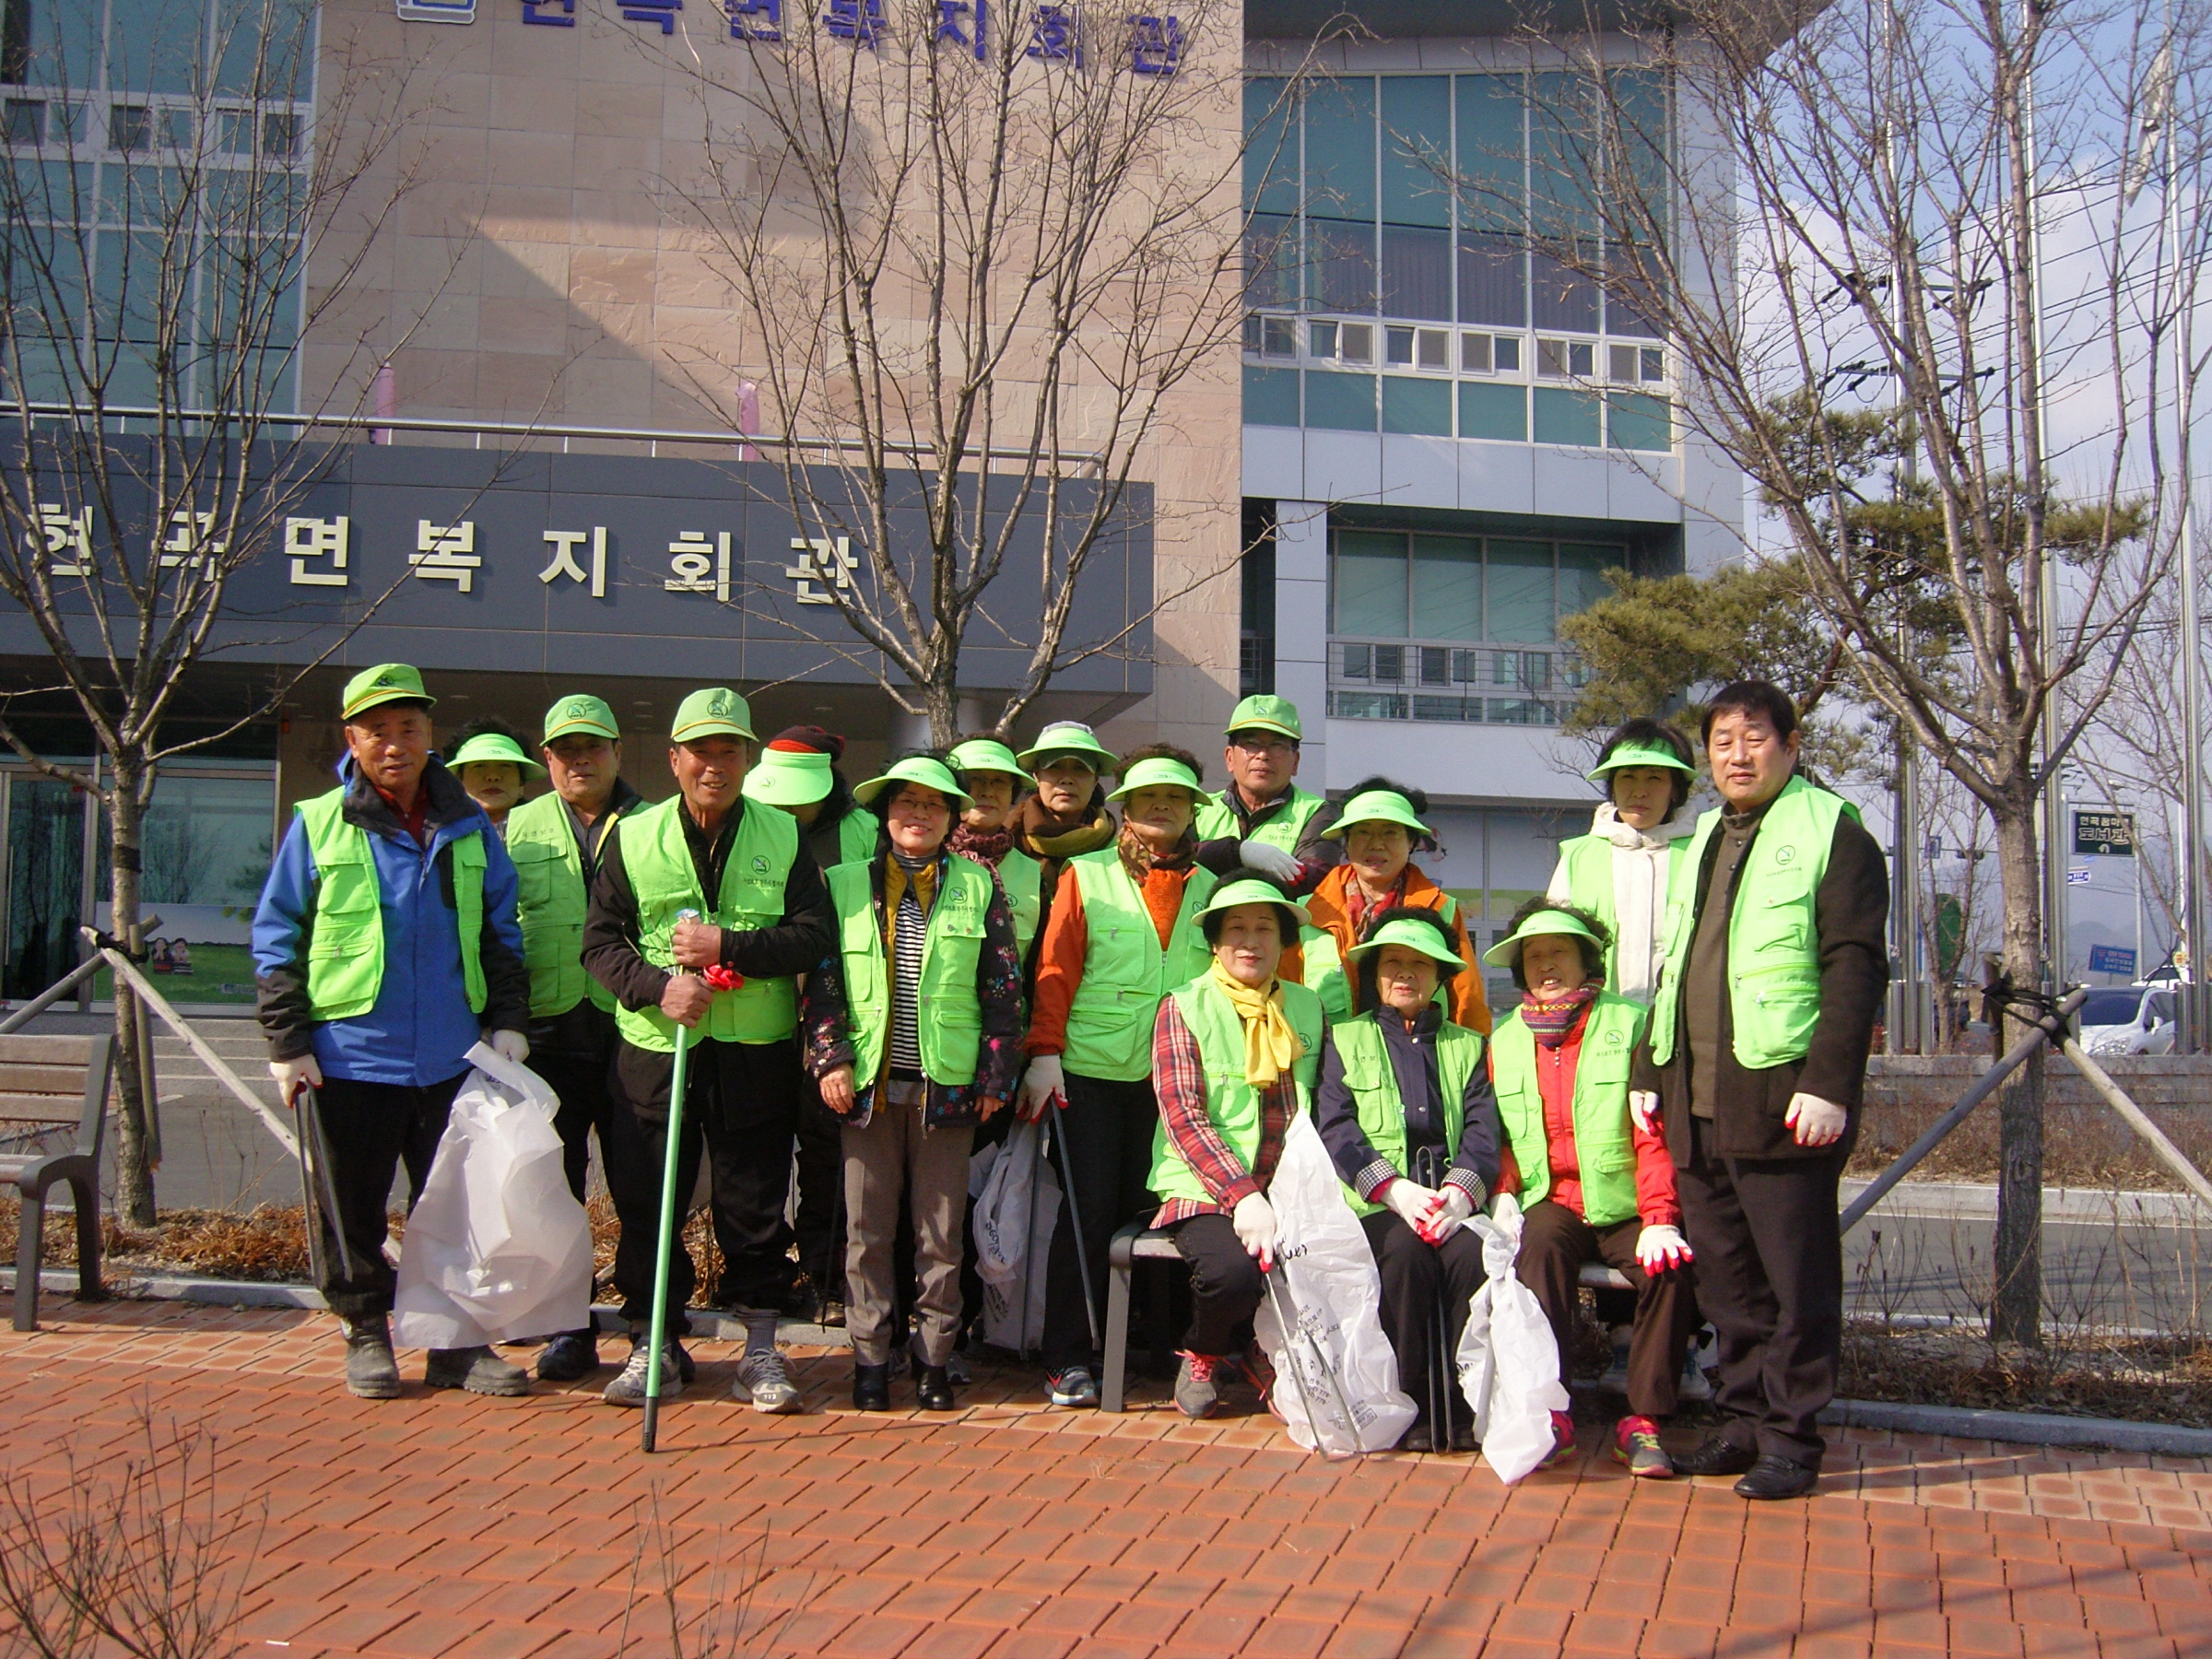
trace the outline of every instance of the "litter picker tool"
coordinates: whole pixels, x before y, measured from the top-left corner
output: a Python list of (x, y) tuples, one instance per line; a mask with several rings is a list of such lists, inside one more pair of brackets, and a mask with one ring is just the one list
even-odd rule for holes
[(337, 1243), (342, 1277), (350, 1284), (361, 1277), (347, 1239), (337, 1201), (320, 1116), (318, 1090), (303, 1082), (294, 1092), (290, 1103), (295, 1108), (303, 1203), (311, 1265), (318, 1285), (326, 1282), (326, 1256), (322, 1236), (325, 1225)]
[[(1358, 1420), (1353, 1414), (1337, 1369), (1316, 1335), (1307, 1331), (1277, 1261), (1262, 1264), (1262, 1276), (1277, 1322), (1284, 1334), (1285, 1353), (1309, 1423), (1313, 1431), (1315, 1449), (1330, 1459), (1365, 1455)], [(1329, 1381), (1338, 1408), (1352, 1437), (1352, 1452), (1341, 1454), (1330, 1450), (1321, 1414), (1316, 1410), (1304, 1368), (1296, 1353), (1301, 1338)]]
[[(674, 1045), (659, 1220), (654, 1287), (651, 1314), (645, 1394), (641, 1431), (642, 1451), (654, 1452), (665, 1348), (671, 1256), (677, 1237), (678, 1170), (683, 1110), (686, 1091), (690, 1028), (679, 1022), (675, 1025)], [(688, 909), (679, 912), (678, 921), (700, 921), (700, 912)]]
[[(1429, 1418), (1431, 1445), (1438, 1452), (1447, 1451), (1451, 1444), (1452, 1384), (1446, 1380), (1446, 1367), (1452, 1364), (1453, 1347), (1449, 1338), (1448, 1294), (1440, 1261), (1435, 1283), (1434, 1310), (1435, 1327), (1426, 1381), (1430, 1408)], [(1423, 1146), (1415, 1155), (1416, 1182), (1430, 1190), (1441, 1193), (1443, 1159), (1439, 1147)]]
[(1100, 1321), (1072, 1170), (1065, 1137), (1065, 1112), (1062, 1096), (1056, 1092), (1050, 1097), (1054, 1124), (1053, 1140), (1059, 1150), (1059, 1163), (1082, 1284), (1092, 1347), (1095, 1350), (1102, 1347)]

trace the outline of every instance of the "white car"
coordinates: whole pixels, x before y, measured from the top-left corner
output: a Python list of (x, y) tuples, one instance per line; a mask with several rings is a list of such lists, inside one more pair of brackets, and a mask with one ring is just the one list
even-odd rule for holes
[(2079, 1040), (2085, 1052), (2095, 1055), (2168, 1054), (2172, 1052), (2175, 1035), (2175, 994), (2170, 985), (2137, 985), (2092, 989), (2076, 1017), (2079, 1025)]

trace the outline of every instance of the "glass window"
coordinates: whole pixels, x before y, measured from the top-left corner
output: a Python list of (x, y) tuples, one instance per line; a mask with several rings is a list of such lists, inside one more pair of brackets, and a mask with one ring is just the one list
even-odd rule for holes
[(1355, 221), (1311, 217), (1308, 221), (1310, 256), (1312, 263), (1312, 297), (1324, 309), (1340, 312), (1373, 312), (1377, 305), (1376, 225), (1371, 220)]
[(1524, 82), (1518, 75), (1469, 75), (1454, 77), (1457, 169), (1465, 184), (1461, 223), (1474, 230), (1516, 232), (1524, 228), (1525, 206)]
[(1257, 306), (1296, 306), (1300, 298), (1298, 262), (1298, 221), (1292, 217), (1254, 213), (1248, 218), (1244, 236), (1245, 274), (1248, 303)]
[(1597, 394), (1562, 388), (1538, 387), (1534, 392), (1533, 434), (1535, 442), (1596, 447), (1600, 442), (1600, 410)]
[(1594, 144), (1592, 124), (1594, 100), (1578, 75), (1552, 73), (1536, 76), (1530, 104), (1529, 137), (1530, 224), (1535, 236), (1550, 240), (1592, 235), (1597, 229), (1597, 218), (1589, 185)]
[(1451, 231), (1385, 223), (1381, 228), (1382, 276), (1381, 309), (1388, 316), (1450, 322), (1453, 315), (1452, 270), (1453, 254)]
[[(229, 778), (171, 774), (161, 776), (143, 827), (144, 906), (160, 915), (161, 924), (148, 939), (149, 969), (169, 998), (182, 1002), (244, 1002), (255, 994), (248, 929), (272, 858), (274, 782), (267, 775)], [(104, 823), (95, 890), (105, 892), (110, 879)]]
[(1626, 565), (1625, 551), (1616, 546), (1563, 544), (1559, 547), (1558, 612), (1561, 618), (1579, 613), (1606, 596), (1610, 590), (1602, 574), (1607, 568)]
[(1452, 221), (1452, 192), (1447, 179), (1452, 164), (1452, 91), (1448, 77), (1394, 76), (1381, 79), (1381, 218), (1399, 225), (1449, 229)]
[(1614, 448), (1647, 452), (1665, 452), (1672, 449), (1671, 409), (1668, 400), (1642, 394), (1617, 393), (1607, 396), (1607, 422), (1609, 441)]
[(1243, 158), (1243, 187), (1248, 206), (1255, 212), (1292, 216), (1298, 211), (1299, 135), (1286, 80), (1262, 77), (1246, 81), (1243, 91), (1246, 147)]
[(1376, 380), (1374, 375), (1311, 371), (1305, 379), (1306, 425), (1319, 429), (1374, 432), (1377, 429), (1377, 401)]
[(1312, 217), (1373, 222), (1377, 217), (1377, 114), (1374, 79), (1364, 77), (1318, 82), (1308, 95), (1305, 110), (1306, 210)]
[(1554, 556), (1551, 543), (1491, 538), (1488, 544), (1486, 608), (1490, 640), (1512, 642), (1548, 642), (1554, 639)]
[(1382, 381), (1382, 424), (1384, 432), (1448, 437), (1453, 435), (1451, 386), (1447, 382), (1406, 376), (1385, 376)]
[(1243, 370), (1243, 420), (1246, 424), (1288, 427), (1300, 425), (1300, 377), (1296, 369), (1268, 369), (1246, 364)]
[(1527, 389), (1523, 385), (1463, 382), (1458, 385), (1460, 438), (1526, 442), (1528, 436)]
[(1531, 253), (1531, 288), (1534, 325), (1538, 328), (1558, 329), (1594, 334), (1599, 331), (1600, 291), (1596, 282), (1542, 253)]
[(1519, 237), (1487, 233), (1462, 232), (1458, 248), (1458, 310), (1460, 322), (1520, 329), (1527, 324), (1524, 252)]
[(1333, 581), (1335, 633), (1355, 637), (1404, 638), (1407, 630), (1407, 573), (1406, 537), (1400, 533), (1344, 530), (1335, 533)]
[(1412, 536), (1413, 613), (1418, 619), (1418, 634), (1428, 639), (1477, 641), (1482, 640), (1482, 546), (1477, 538), (1417, 534)]

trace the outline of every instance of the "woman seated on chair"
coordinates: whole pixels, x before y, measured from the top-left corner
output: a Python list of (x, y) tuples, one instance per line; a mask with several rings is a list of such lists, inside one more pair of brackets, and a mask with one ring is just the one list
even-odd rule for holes
[(1193, 1312), (1176, 1379), (1175, 1404), (1188, 1418), (1208, 1418), (1218, 1404), (1223, 1367), (1251, 1347), (1251, 1320), (1265, 1290), (1262, 1275), (1272, 1267), (1277, 1219), (1264, 1190), (1274, 1173), (1291, 1116), (1303, 1105), (1316, 1075), (1324, 1030), (1320, 999), (1301, 985), (1277, 978), (1285, 943), (1297, 935), (1298, 913), (1278, 885), (1249, 874), (1222, 883), (1199, 918), (1213, 965), (1161, 1000), (1155, 1026), (1152, 1077), (1161, 1112), (1149, 1185), (1163, 1202), (1151, 1225), (1169, 1230), (1190, 1268)]
[[(1585, 911), (1545, 897), (1516, 912), (1512, 935), (1486, 953), (1487, 963), (1510, 969), (1523, 1002), (1492, 1036), (1492, 1082), (1506, 1139), (1498, 1190), (1519, 1193), (1525, 1218), (1517, 1272), (1543, 1306), (1559, 1345), (1561, 1381), (1568, 1379), (1582, 1266), (1598, 1261), (1622, 1273), (1638, 1290), (1628, 1367), (1629, 1414), (1617, 1427), (1614, 1455), (1638, 1477), (1665, 1477), (1675, 1473), (1657, 1426), (1675, 1407), (1695, 1305), (1674, 1169), (1661, 1129), (1637, 1126), (1628, 1099), (1631, 1054), (1643, 1036), (1649, 1013), (1640, 1003), (1606, 992), (1607, 930)], [(1572, 1453), (1571, 1418), (1554, 1412), (1555, 1446), (1547, 1465)]]
[[(1401, 1451), (1473, 1449), (1472, 1422), (1452, 1363), (1474, 1293), (1485, 1277), (1480, 1240), (1463, 1225), (1487, 1197), (1498, 1177), (1500, 1131), (1480, 1035), (1445, 1018), (1436, 997), (1440, 979), (1463, 971), (1451, 925), (1433, 909), (1398, 906), (1373, 916), (1365, 940), (1347, 953), (1362, 1013), (1329, 1028), (1315, 1106), (1316, 1124), (1363, 1226), (1381, 1277), (1381, 1319), (1398, 1362), (1399, 1384), (1421, 1412), (1399, 1443)], [(1439, 1409), (1448, 1411), (1449, 1425), (1434, 1421)]]

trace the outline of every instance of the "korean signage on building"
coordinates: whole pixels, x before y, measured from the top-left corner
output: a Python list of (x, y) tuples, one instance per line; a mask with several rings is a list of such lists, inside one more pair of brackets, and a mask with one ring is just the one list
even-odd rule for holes
[(2077, 810), (2073, 815), (2075, 854), (2081, 856), (2136, 856), (2136, 820), (2133, 813), (2101, 810)]

